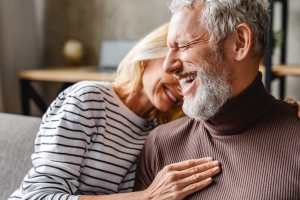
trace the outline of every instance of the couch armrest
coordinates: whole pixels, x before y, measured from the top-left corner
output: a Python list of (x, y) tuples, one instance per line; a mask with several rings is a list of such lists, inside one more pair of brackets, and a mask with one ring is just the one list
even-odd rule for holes
[(34, 140), (38, 130), (41, 119), (34, 117), (30, 117), (18, 115), (0, 113), (0, 192), (0, 199), (7, 199), (10, 194), (18, 187), (26, 173), (31, 166), (31, 162), (30, 157), (33, 150), (34, 144)]

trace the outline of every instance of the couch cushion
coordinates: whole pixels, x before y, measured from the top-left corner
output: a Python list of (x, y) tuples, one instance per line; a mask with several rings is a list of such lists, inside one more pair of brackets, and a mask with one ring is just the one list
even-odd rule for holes
[(35, 137), (37, 133), (40, 122), (39, 118), (8, 114), (0, 113), (0, 192), (0, 199), (7, 199), (10, 194), (19, 186), (22, 180), (26, 173), (31, 167), (30, 156), (33, 151), (34, 141)]

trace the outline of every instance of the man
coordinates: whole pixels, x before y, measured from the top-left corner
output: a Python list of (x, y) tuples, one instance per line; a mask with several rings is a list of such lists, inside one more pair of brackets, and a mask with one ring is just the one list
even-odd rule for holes
[[(139, 173), (137, 183), (140, 187), (145, 188), (149, 185), (157, 173), (167, 164), (189, 159), (211, 156), (222, 164), (222, 173), (215, 180), (215, 184), (201, 192), (197, 192), (190, 196), (190, 200), (203, 199), (241, 200), (268, 199), (300, 199), (300, 123), (297, 119), (296, 108), (275, 99), (265, 91), (258, 69), (266, 46), (266, 35), (268, 16), (266, 3), (261, 0), (173, 0), (171, 7), (173, 14), (170, 24), (168, 38), (169, 52), (163, 67), (166, 71), (173, 74), (179, 79), (184, 97), (183, 111), (189, 116), (159, 127), (152, 132), (146, 142), (144, 151), (141, 157)], [(176, 173), (172, 178), (176, 178)]]

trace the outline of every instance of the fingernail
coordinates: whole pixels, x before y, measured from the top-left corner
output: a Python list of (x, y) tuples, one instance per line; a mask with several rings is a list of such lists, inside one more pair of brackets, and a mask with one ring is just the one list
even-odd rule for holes
[(221, 168), (220, 167), (217, 167), (213, 168), (213, 171), (216, 172), (220, 172), (221, 170)]
[(205, 180), (209, 183), (210, 183), (214, 180), (210, 177)]
[(221, 163), (218, 161), (213, 161), (212, 164), (215, 165), (219, 165)]
[(211, 157), (208, 157), (204, 158), (205, 160), (212, 161), (214, 159)]

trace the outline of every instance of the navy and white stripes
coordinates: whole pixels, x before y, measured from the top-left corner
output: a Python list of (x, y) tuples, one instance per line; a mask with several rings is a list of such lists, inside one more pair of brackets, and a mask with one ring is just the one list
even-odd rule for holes
[(107, 194), (132, 191), (134, 183), (136, 168), (136, 160), (142, 148), (149, 131), (152, 127), (147, 126), (147, 122), (132, 112), (125, 106), (114, 92), (111, 85), (98, 82), (81, 82), (72, 86), (60, 94), (48, 109), (42, 120), (40, 128), (35, 141), (35, 149), (32, 155), (32, 168), (25, 177), (19, 189), (11, 195), (10, 200), (15, 199), (20, 199), (35, 200), (40, 199), (69, 200), (78, 199), (80, 194)]

